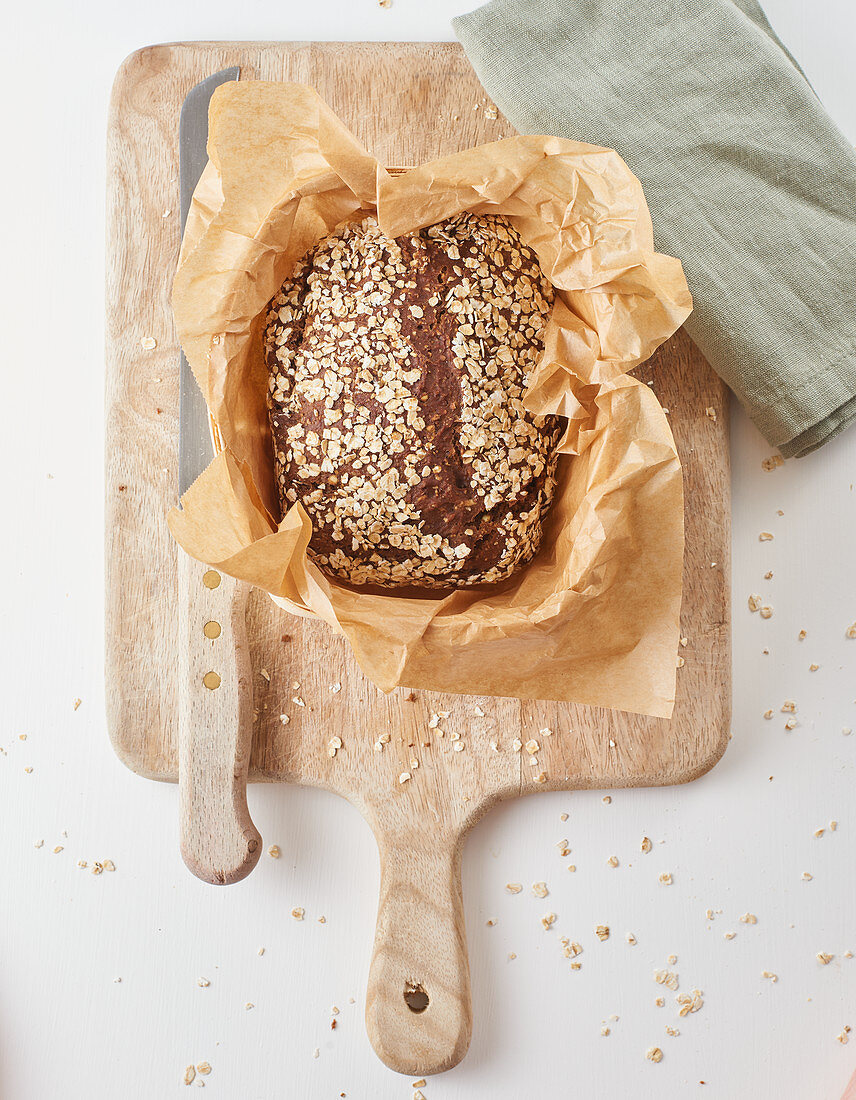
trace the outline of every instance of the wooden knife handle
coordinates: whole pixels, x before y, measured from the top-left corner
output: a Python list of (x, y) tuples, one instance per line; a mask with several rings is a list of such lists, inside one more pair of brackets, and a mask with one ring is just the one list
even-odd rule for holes
[(247, 804), (246, 787), (252, 740), (253, 717), (252, 676), (245, 619), (249, 586), (179, 553), (179, 786), (181, 854), (188, 868), (200, 879), (220, 886), (242, 880), (253, 868), (261, 855), (261, 838), (250, 817)]
[(384, 1063), (397, 1072), (417, 1077), (441, 1072), (457, 1065), (468, 1049), (472, 1026), (470, 983), (461, 888), (461, 837), (455, 840), (430, 828), (412, 827), (406, 834), (380, 835), (381, 886), (374, 952), (369, 977), (366, 1011), (367, 1030), (374, 1049)]

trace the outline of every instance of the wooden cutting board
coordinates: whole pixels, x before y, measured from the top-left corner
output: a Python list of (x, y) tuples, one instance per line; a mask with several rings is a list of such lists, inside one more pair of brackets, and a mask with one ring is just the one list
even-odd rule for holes
[[(255, 714), (251, 780), (292, 782), (331, 789), (355, 803), (374, 829), (382, 859), (381, 899), (366, 1014), (370, 1039), (381, 1058), (397, 1071), (417, 1075), (448, 1069), (464, 1056), (472, 1026), (460, 880), (461, 845), (468, 829), (498, 800), (538, 791), (676, 784), (695, 779), (719, 760), (727, 742), (730, 711), (729, 540), (730, 532), (727, 391), (682, 331), (636, 372), (652, 386), (669, 413), (685, 471), (686, 519), (682, 658), (674, 718), (670, 721), (559, 703), (442, 695), (398, 689), (386, 697), (363, 676), (343, 640), (320, 622), (289, 616), (261, 592), (252, 592), (248, 608)], [(199, 80), (227, 66), (240, 65), (241, 79), (294, 80), (312, 84), (382, 164), (413, 165), (516, 132), (492, 108), (458, 44), (445, 43), (183, 43), (142, 49), (123, 63), (113, 90), (108, 137), (106, 556), (107, 560), (106, 671), (109, 727), (115, 750), (126, 765), (148, 779), (177, 780), (177, 550), (164, 520), (177, 498), (178, 350), (170, 309), (170, 287), (179, 251), (177, 118), (185, 95)], [(537, 769), (511, 743), (532, 737), (541, 742)], [(453, 731), (466, 742), (466, 752), (451, 752)], [(440, 711), (449, 715), (432, 729), (428, 719)], [(327, 753), (333, 737), (343, 742), (335, 757)], [(158, 343), (149, 351), (140, 343), (147, 336)]]

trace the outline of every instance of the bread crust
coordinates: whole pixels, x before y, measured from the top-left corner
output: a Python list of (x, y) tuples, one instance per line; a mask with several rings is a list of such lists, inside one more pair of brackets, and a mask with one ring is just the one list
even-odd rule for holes
[(542, 273), (536, 256), (504, 218), (463, 215), (394, 240), (384, 236), (373, 217), (340, 226), (301, 260), (270, 304), (265, 320), (264, 345), (270, 381), (268, 402), (282, 512), (299, 500), (314, 525), (308, 554), (326, 573), (351, 584), (387, 587), (449, 588), (502, 581), (531, 560), (540, 545), (543, 518), (554, 494), (559, 418), (534, 416), (521, 403), (528, 376), (543, 350), (542, 333), (552, 307), (553, 289)]

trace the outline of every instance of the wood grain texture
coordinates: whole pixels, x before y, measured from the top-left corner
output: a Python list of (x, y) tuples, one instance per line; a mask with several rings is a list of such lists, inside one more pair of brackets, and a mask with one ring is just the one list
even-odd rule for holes
[[(730, 510), (726, 390), (682, 331), (636, 372), (652, 386), (669, 413), (685, 472), (686, 532), (682, 633), (686, 638), (674, 717), (669, 721), (580, 706), (395, 691), (386, 697), (361, 674), (344, 640), (318, 621), (289, 617), (257, 590), (248, 597), (247, 626), (253, 675), (254, 729), (250, 779), (301, 783), (331, 789), (352, 800), (372, 825), (383, 856), (383, 890), (367, 1015), (370, 1033), (380, 1056), (400, 1072), (425, 1073), (454, 1064), (467, 1048), (469, 1003), (460, 901), (459, 853), (465, 832), (498, 800), (541, 790), (620, 787), (687, 782), (711, 768), (725, 750), (730, 714)], [(144, 777), (175, 781), (178, 761), (178, 554), (164, 519), (177, 497), (178, 386), (177, 347), (168, 299), (180, 242), (177, 209), (177, 123), (181, 102), (194, 83), (225, 66), (241, 65), (241, 79), (289, 79), (311, 83), (379, 160), (390, 165), (414, 164), (515, 133), (505, 119), (485, 117), (486, 97), (459, 46), (451, 43), (193, 44), (154, 46), (129, 57), (114, 85), (108, 137), (107, 404), (107, 707), (112, 741), (123, 762)], [(402, 980), (424, 984), (430, 1007), (415, 1015), (404, 1002)], [(510, 745), (534, 736), (541, 744), (537, 769)], [(428, 729), (429, 715), (448, 711), (439, 728)], [(153, 352), (140, 348), (143, 335), (159, 341)], [(459, 733), (465, 751), (452, 752), (452, 733)], [(343, 741), (334, 757), (326, 751), (333, 736)], [(431, 901), (413, 908), (407, 891)], [(385, 732), (391, 739), (380, 752), (373, 745)]]
[(246, 625), (248, 586), (181, 554), (178, 563), (179, 647), (178, 656), (179, 762), (179, 809), (181, 854), (187, 866), (198, 877), (215, 885), (227, 885), (243, 879), (257, 863), (262, 850), (261, 838), (251, 819), (247, 804), (246, 785), (252, 741), (253, 711), (252, 672)]

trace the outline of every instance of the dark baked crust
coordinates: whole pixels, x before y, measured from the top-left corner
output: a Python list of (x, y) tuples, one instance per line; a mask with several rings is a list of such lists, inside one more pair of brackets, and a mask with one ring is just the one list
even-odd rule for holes
[(454, 587), (503, 580), (533, 557), (540, 543), (542, 518), (552, 499), (560, 423), (556, 417), (536, 417), (521, 405), (528, 374), (543, 349), (542, 333), (554, 296), (533, 252), (504, 218), (463, 215), (393, 241), (381, 232), (374, 217), (341, 226), (308, 253), (269, 305), (265, 326), (265, 353), (270, 376), (269, 409), (276, 456), (276, 473), (283, 511), (299, 499), (313, 523), (309, 554), (327, 573), (356, 585)]

